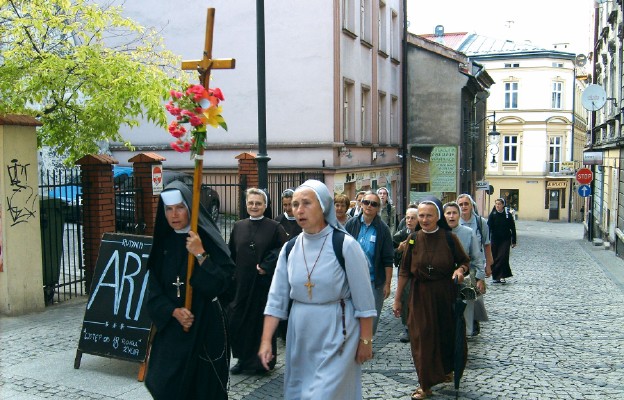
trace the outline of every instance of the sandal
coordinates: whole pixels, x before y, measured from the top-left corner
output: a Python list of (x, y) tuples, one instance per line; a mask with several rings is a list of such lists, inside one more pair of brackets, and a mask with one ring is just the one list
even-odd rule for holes
[(411, 399), (414, 400), (420, 400), (428, 398), (426, 397), (432, 395), (432, 391), (430, 390), (425, 390), (420, 387), (419, 386), (413, 394), (412, 392)]

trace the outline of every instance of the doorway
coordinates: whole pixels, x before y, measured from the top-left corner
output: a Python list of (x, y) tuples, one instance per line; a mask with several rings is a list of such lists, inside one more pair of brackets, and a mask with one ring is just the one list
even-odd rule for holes
[(549, 220), (559, 220), (560, 212), (560, 201), (559, 203), (560, 195), (560, 190), (549, 190)]

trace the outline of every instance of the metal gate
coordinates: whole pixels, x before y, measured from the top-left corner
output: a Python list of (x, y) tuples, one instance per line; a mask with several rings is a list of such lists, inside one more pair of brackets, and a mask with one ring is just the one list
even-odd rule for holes
[(79, 168), (60, 169), (41, 171), (39, 178), (40, 219), (41, 231), (43, 290), (46, 305), (57, 301), (62, 301), (86, 294), (83, 258), (82, 205), (82, 188)]

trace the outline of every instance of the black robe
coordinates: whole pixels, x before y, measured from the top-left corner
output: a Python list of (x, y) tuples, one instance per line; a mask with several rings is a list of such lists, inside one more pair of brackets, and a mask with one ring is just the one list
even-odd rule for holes
[[(179, 276), (179, 282), (186, 282), (188, 253), (185, 247), (187, 234), (179, 234), (172, 230), (164, 219), (164, 208), (161, 200), (157, 213), (154, 242), (148, 263), (150, 273), (147, 308), (156, 330), (152, 345), (145, 385), (155, 399), (227, 399), (229, 372), (230, 347), (228, 341), (226, 316), (217, 297), (223, 294), (231, 283), (235, 268), (226, 245), (211, 220), (200, 217), (198, 229), (202, 244), (209, 256), (201, 265), (197, 261), (190, 281), (193, 288), (193, 300), (191, 311), (194, 315), (194, 322), (188, 333), (184, 332), (181, 325), (172, 315), (174, 309), (184, 306), (186, 290), (184, 285), (180, 287), (180, 298), (174, 284)], [(186, 201), (190, 202), (190, 192), (171, 184), (182, 191)]]
[(291, 220), (286, 217), (284, 212), (274, 219), (283, 227), (287, 234), (289, 239), (293, 238), (303, 231), (298, 224), (296, 220)]
[[(236, 265), (235, 281), (236, 285), (236, 292), (235, 297), (230, 306), (229, 318), (230, 322), (229, 328), (233, 355), (242, 363), (243, 369), (252, 370), (258, 370), (262, 369), (257, 355), (263, 330), (264, 310), (272, 278), (280, 251), (287, 238), (287, 234), (278, 222), (265, 217), (260, 220), (245, 219), (237, 222), (234, 226), (230, 236), (229, 248)], [(255, 267), (259, 264), (267, 273), (261, 276)], [(273, 354), (276, 355), (276, 341), (273, 337)], [(276, 356), (269, 365), (271, 368), (275, 365)]]

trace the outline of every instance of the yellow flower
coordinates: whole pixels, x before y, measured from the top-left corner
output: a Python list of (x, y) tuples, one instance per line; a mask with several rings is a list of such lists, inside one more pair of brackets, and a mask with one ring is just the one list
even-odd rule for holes
[(209, 125), (213, 127), (219, 127), (224, 120), (221, 115), (222, 107), (216, 107), (212, 106), (203, 110), (203, 116), (202, 121), (203, 119), (204, 124)]

